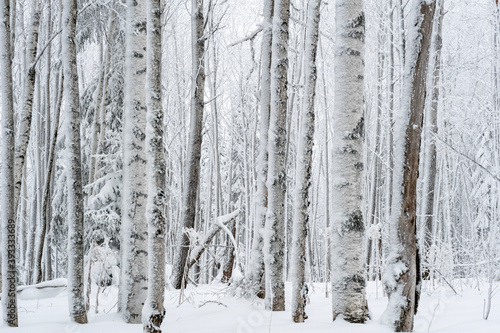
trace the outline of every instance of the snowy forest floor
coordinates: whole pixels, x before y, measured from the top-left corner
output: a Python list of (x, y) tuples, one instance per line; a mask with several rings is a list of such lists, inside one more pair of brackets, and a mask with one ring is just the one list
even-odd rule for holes
[[(310, 288), (310, 303), (306, 309), (309, 319), (303, 324), (293, 324), (289, 311), (272, 313), (264, 310), (263, 300), (253, 301), (228, 295), (229, 289), (226, 285), (216, 284), (191, 287), (184, 291), (184, 302), (179, 306), (179, 291), (167, 291), (165, 301), (167, 314), (162, 326), (163, 332), (185, 333), (255, 333), (266, 332), (279, 333), (312, 332), (373, 333), (392, 332), (389, 328), (380, 324), (379, 319), (387, 304), (387, 298), (383, 295), (381, 283), (369, 282), (367, 290), (368, 301), (372, 319), (365, 325), (347, 323), (343, 321), (331, 322), (331, 299), (325, 297), (325, 285), (319, 283)], [(118, 332), (123, 333), (142, 332), (141, 325), (127, 325), (116, 312), (117, 287), (109, 287), (99, 294), (99, 312), (95, 314), (96, 294), (97, 286), (93, 286), (88, 326), (71, 324), (69, 320), (66, 291), (62, 287), (37, 289), (25, 288), (19, 295), (19, 328), (0, 327), (2, 333), (36, 332), (41, 333), (73, 333)], [(483, 303), (486, 298), (487, 284), (481, 285), (479, 291), (470, 285), (477, 286), (477, 281), (468, 281), (454, 281), (454, 287), (459, 295), (455, 295), (449, 287), (440, 287), (431, 290), (429, 283), (424, 284), (424, 290), (415, 323), (415, 332), (454, 332), (495, 333), (500, 331), (500, 296), (494, 296), (489, 320), (482, 320)], [(291, 285), (287, 283), (287, 299), (290, 299)]]

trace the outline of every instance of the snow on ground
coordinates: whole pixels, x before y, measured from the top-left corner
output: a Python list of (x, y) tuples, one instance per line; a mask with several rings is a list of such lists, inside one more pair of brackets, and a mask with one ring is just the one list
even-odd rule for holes
[[(379, 324), (378, 320), (385, 308), (387, 301), (383, 295), (380, 283), (370, 282), (368, 286), (368, 300), (372, 318), (366, 325), (352, 324), (341, 321), (331, 322), (331, 301), (325, 297), (325, 284), (316, 284), (309, 289), (311, 302), (306, 309), (309, 319), (303, 324), (292, 323), (290, 312), (272, 313), (264, 310), (264, 303), (260, 300), (253, 301), (230, 296), (228, 287), (221, 284), (205, 285), (197, 288), (191, 287), (185, 290), (182, 304), (179, 306), (179, 291), (169, 291), (166, 295), (166, 304), (167, 314), (162, 329), (169, 333), (268, 333), (312, 333), (330, 332), (353, 333), (389, 333), (390, 329)], [(88, 325), (78, 325), (70, 323), (67, 306), (67, 293), (59, 287), (42, 294), (26, 293), (26, 286), (19, 300), (19, 328), (0, 327), (2, 333), (36, 332), (41, 333), (98, 333), (102, 332), (137, 333), (142, 332), (142, 326), (125, 324), (116, 310), (117, 287), (109, 287), (99, 294), (99, 312), (95, 314), (96, 294), (97, 285), (93, 287), (91, 306)], [(500, 296), (494, 297), (489, 320), (482, 320), (483, 305), (487, 289), (485, 284), (479, 290), (467, 287), (465, 282), (455, 282), (455, 288), (459, 295), (455, 295), (449, 287), (445, 287), (424, 291), (415, 324), (415, 332), (458, 333), (500, 333)], [(290, 299), (291, 285), (287, 283), (287, 299)]]

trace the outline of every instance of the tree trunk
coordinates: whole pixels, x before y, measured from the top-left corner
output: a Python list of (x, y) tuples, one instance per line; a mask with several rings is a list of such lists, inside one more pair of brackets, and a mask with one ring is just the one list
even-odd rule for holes
[(199, 180), (203, 121), (204, 101), (205, 65), (204, 61), (205, 49), (203, 0), (192, 0), (192, 16), (191, 20), (192, 26), (192, 82), (191, 113), (187, 161), (187, 178), (185, 183), (186, 189), (183, 194), (182, 204), (183, 210), (181, 218), (177, 253), (174, 259), (174, 268), (171, 282), (175, 289), (180, 289), (185, 282), (183, 278), (185, 274), (184, 270), (190, 245), (190, 241), (188, 236), (183, 230), (193, 228), (196, 214), (196, 196)]
[(2, 295), (3, 321), (7, 326), (14, 327), (18, 327), (18, 316), (16, 286), (17, 288), (16, 255), (16, 221), (15, 198), (14, 179), (15, 175), (14, 160), (14, 115), (12, 75), (12, 69), (10, 31), (10, 7), (9, 0), (3, 0), (0, 4), (0, 82), (2, 101), (1, 122), (2, 126), (1, 175), (1, 188), (2, 188), (0, 217), (2, 230), (1, 237), (1, 261)]
[(264, 239), (263, 233), (265, 224), (268, 198), (266, 184), (268, 168), (268, 139), (270, 108), (270, 80), (272, 36), (272, 27), (274, 4), (274, 0), (264, 0), (264, 23), (261, 52), (261, 78), (260, 101), (261, 114), (260, 115), (260, 127), (259, 131), (260, 135), (259, 150), (257, 162), (257, 180), (256, 207), (252, 248), (250, 258), (249, 271), (247, 278), (251, 288), (251, 292), (260, 298), (264, 298), (265, 294), (265, 289), (261, 288), (264, 275), (264, 256), (262, 251)]
[(364, 323), (368, 317), (368, 312), (365, 289), (366, 285), (363, 256), (363, 245), (364, 223), (362, 213), (362, 175), (363, 167), (362, 158), (364, 122), (363, 111), (363, 86), (365, 19), (362, 0), (349, 1), (345, 0), (336, 0), (336, 39), (337, 47), (335, 53), (335, 105), (334, 130), (336, 138), (333, 142), (333, 149), (334, 201), (332, 228), (332, 243), (335, 244), (332, 249), (332, 285), (333, 321), (341, 314), (346, 321), (358, 323)]
[(410, 26), (413, 30), (408, 33), (410, 39), (407, 48), (405, 70), (403, 81), (402, 117), (396, 122), (395, 141), (398, 145), (395, 151), (395, 160), (392, 216), (391, 221), (391, 252), (383, 278), (386, 290), (390, 298), (388, 306), (383, 316), (383, 322), (392, 326), (396, 332), (407, 332), (413, 330), (414, 316), (417, 310), (419, 297), (417, 285), (419, 274), (418, 252), (416, 242), (417, 183), (419, 172), (419, 165), (422, 127), (426, 94), (426, 82), (434, 14), (436, 5), (435, 1), (420, 0), (414, 2), (410, 12)]
[(83, 238), (84, 212), (82, 184), (80, 135), (80, 111), (76, 51), (75, 41), (76, 33), (77, 0), (65, 0), (63, 8), (62, 55), (62, 59), (64, 74), (64, 86), (66, 106), (66, 140), (68, 165), (69, 169), (68, 176), (68, 218), (68, 287), (69, 309), (71, 319), (78, 323), (87, 323), (87, 317), (83, 292), (84, 257)]
[(142, 308), (147, 296), (147, 285), (148, 281), (147, 270), (147, 244), (148, 234), (147, 225), (144, 221), (146, 216), (147, 192), (147, 178), (145, 145), (146, 125), (146, 38), (146, 5), (144, 1), (127, 0), (127, 18), (125, 68), (125, 83), (123, 121), (123, 168), (122, 237), (121, 245), (122, 255), (120, 302), (120, 309), (126, 322), (131, 323), (141, 323)]
[[(49, 214), (51, 198), (50, 196), (53, 171), (55, 167), (55, 152), (59, 129), (59, 124), (61, 109), (59, 100), (56, 105), (54, 124), (54, 134), (50, 141), (49, 156), (47, 162), (47, 173), (43, 189), (42, 208), (41, 230), (38, 236), (39, 238), (36, 248), (35, 271), (34, 283), (40, 283), (42, 278), (42, 255), (46, 240), (49, 236)], [(47, 242), (46, 246), (51, 246), (50, 242)]]
[(147, 100), (147, 120), (146, 137), (148, 169), (148, 194), (146, 216), (148, 227), (148, 294), (143, 309), (143, 322), (144, 332), (153, 333), (161, 333), (161, 325), (165, 316), (164, 301), (165, 279), (165, 218), (164, 214), (165, 192), (165, 160), (163, 142), (163, 122), (161, 74), (161, 9), (160, 0), (148, 0), (147, 5), (147, 78), (148, 87)]
[(312, 159), (315, 122), (314, 124), (315, 115), (314, 104), (315, 100), (317, 71), (316, 64), (316, 59), (319, 31), (320, 12), (321, 0), (314, 0), (309, 3), (308, 10), (308, 18), (305, 55), (305, 95), (299, 132), (297, 157), (296, 162), (295, 207), (293, 225), (292, 254), (292, 317), (295, 322), (304, 322), (307, 317), (305, 310), (307, 295), (307, 287), (305, 281), (306, 242), (309, 220), (309, 191), (312, 180)]
[(437, 153), (436, 148), (436, 135), (438, 134), (437, 119), (439, 96), (440, 89), (439, 84), (441, 68), (442, 28), (442, 23), (444, 14), (443, 5), (443, 0), (440, 0), (438, 8), (435, 15), (434, 31), (436, 32), (433, 37), (431, 55), (432, 57), (430, 70), (432, 69), (430, 80), (432, 92), (430, 99), (430, 104), (429, 113), (425, 115), (424, 124), (425, 141), (424, 168), (423, 172), (424, 176), (423, 185), (423, 205), (424, 223), (423, 227), (424, 231), (421, 247), (423, 254), (429, 256), (428, 252), (433, 242), (432, 235), (433, 231), (434, 209), (434, 205), (437, 167), (436, 158)]
[(268, 198), (268, 207), (266, 215), (264, 242), (265, 279), (266, 283), (266, 307), (274, 311), (285, 311), (285, 297), (283, 269), (285, 258), (285, 214), (284, 210), (286, 202), (286, 169), (287, 113), (288, 38), (289, 34), (288, 28), (290, 13), (290, 0), (276, 0), (274, 4), (273, 34), (272, 47), (271, 77), (270, 118), (268, 150), (268, 174), (267, 178)]
[(36, 1), (33, 5), (33, 7), (30, 36), (28, 40), (27, 65), (27, 75), (24, 86), (22, 108), (20, 119), (20, 124), (17, 133), (15, 153), (15, 167), (14, 171), (15, 175), (15, 188), (14, 207), (17, 212), (17, 207), (21, 190), (23, 166), (25, 162), (27, 149), (30, 138), (32, 119), (34, 94), (36, 73), (35, 68), (35, 61), (37, 53), (38, 37), (38, 33), (40, 18), (40, 11)]

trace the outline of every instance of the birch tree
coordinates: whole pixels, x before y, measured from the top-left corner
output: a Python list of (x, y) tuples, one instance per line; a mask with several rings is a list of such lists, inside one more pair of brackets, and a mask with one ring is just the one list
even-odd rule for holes
[(368, 317), (368, 311), (365, 290), (366, 286), (363, 257), (362, 253), (363, 245), (364, 224), (362, 212), (362, 176), (363, 166), (362, 159), (364, 118), (363, 113), (364, 54), (365, 18), (363, 7), (363, 0), (336, 0), (336, 48), (334, 57), (335, 75), (335, 90), (333, 158), (334, 191), (332, 229), (332, 287), (333, 321), (341, 314), (346, 321), (358, 323), (363, 323)]
[(275, 0), (274, 5), (271, 74), (270, 117), (268, 145), (268, 174), (267, 178), (268, 198), (268, 207), (266, 215), (264, 242), (265, 281), (266, 285), (266, 307), (274, 311), (285, 311), (284, 275), (283, 266), (285, 259), (285, 219), (286, 167), (287, 113), (287, 100), (288, 41), (289, 33), (290, 0)]
[(147, 115), (146, 140), (148, 173), (148, 194), (146, 216), (148, 224), (148, 294), (143, 309), (143, 320), (144, 332), (155, 333), (161, 333), (161, 326), (165, 313), (163, 304), (164, 300), (165, 280), (165, 219), (164, 214), (165, 188), (165, 160), (163, 142), (163, 114), (161, 98), (161, 11), (160, 0), (148, 0), (147, 5)]
[(40, 11), (36, 0), (32, 5), (30, 32), (27, 43), (28, 50), (26, 59), (27, 63), (27, 68), (23, 94), (22, 106), (19, 127), (17, 131), (15, 154), (15, 207), (16, 211), (21, 189), (23, 168), (26, 158), (26, 152), (30, 138), (32, 118), (36, 71), (35, 66), (37, 52), (38, 38), (38, 33), (40, 18)]
[(120, 309), (125, 320), (129, 323), (141, 323), (142, 308), (147, 295), (147, 246), (148, 232), (146, 222), (147, 187), (145, 142), (146, 122), (146, 47), (147, 42), (146, 31), (146, 3), (143, 1), (127, 0), (127, 14), (125, 70), (125, 81), (123, 125), (123, 165), (122, 240), (121, 244), (122, 256), (120, 299)]
[(1, 234), (1, 276), (3, 319), (4, 323), (11, 327), (18, 327), (17, 291), (16, 293), (17, 284), (16, 259), (16, 221), (14, 182), (15, 170), (13, 166), (14, 158), (14, 114), (12, 76), (11, 43), (10, 28), (10, 5), (9, 0), (4, 0), (0, 5), (0, 46), (0, 83), (2, 103), (1, 122), (2, 126), (1, 175), (1, 182), (2, 192), (0, 204), (1, 204), (1, 210), (0, 214), (2, 231)]
[(263, 298), (265, 294), (265, 289), (261, 282), (264, 275), (264, 256), (262, 252), (264, 237), (263, 233), (265, 224), (267, 207), (267, 191), (266, 184), (268, 168), (268, 139), (270, 108), (270, 79), (272, 36), (272, 28), (274, 0), (264, 0), (264, 16), (262, 37), (261, 66), (260, 108), (261, 108), (259, 133), (260, 137), (257, 167), (256, 217), (255, 215), (255, 221), (253, 239), (248, 278), (252, 290), (258, 297)]
[(424, 145), (423, 182), (422, 211), (424, 224), (423, 227), (423, 237), (420, 246), (422, 250), (422, 255), (429, 254), (428, 252), (432, 244), (432, 235), (434, 216), (434, 208), (437, 168), (437, 161), (436, 136), (438, 133), (437, 120), (440, 88), (439, 86), (441, 67), (442, 37), (442, 23), (444, 15), (444, 0), (438, 0), (434, 23), (431, 50), (429, 81), (432, 85), (428, 88), (433, 90), (427, 97), (426, 105), (428, 112), (425, 116), (424, 122), (425, 146)]
[(191, 108), (186, 173), (185, 189), (183, 193), (182, 205), (181, 226), (178, 237), (178, 244), (173, 266), (172, 285), (179, 290), (184, 283), (183, 279), (185, 274), (184, 270), (190, 246), (190, 241), (186, 230), (194, 227), (196, 212), (196, 200), (199, 181), (202, 135), (204, 104), (205, 64), (204, 56), (205, 50), (203, 0), (191, 0), (192, 10), (191, 24), (192, 52), (192, 75)]
[(307, 287), (305, 283), (306, 243), (309, 219), (309, 193), (312, 177), (312, 160), (315, 119), (315, 111), (314, 107), (316, 90), (316, 79), (317, 75), (316, 58), (319, 33), (320, 10), (321, 0), (309, 1), (308, 10), (308, 19), (306, 35), (305, 66), (305, 94), (299, 132), (296, 173), (295, 204), (292, 245), (292, 317), (295, 322), (303, 322), (307, 317), (305, 310), (307, 295)]
[(64, 74), (65, 107), (66, 127), (66, 143), (68, 166), (68, 196), (67, 200), (68, 210), (68, 291), (70, 318), (77, 323), (87, 323), (87, 317), (83, 289), (84, 258), (83, 239), (84, 207), (82, 185), (81, 158), (80, 135), (80, 111), (78, 77), (76, 58), (76, 47), (75, 43), (76, 31), (77, 0), (66, 0), (63, 5), (62, 55), (62, 59)]
[(392, 214), (391, 219), (391, 226), (390, 253), (383, 277), (386, 291), (390, 297), (388, 306), (383, 316), (383, 322), (391, 326), (398, 332), (407, 332), (413, 330), (414, 316), (418, 308), (419, 292), (417, 281), (419, 277), (419, 266), (416, 239), (417, 179), (418, 179), (422, 128), (426, 95), (426, 83), (434, 16), (436, 5), (436, 0), (415, 0), (410, 10), (410, 22), (406, 46), (405, 67), (403, 79), (403, 91), (400, 116), (396, 119), (394, 139), (396, 143)]

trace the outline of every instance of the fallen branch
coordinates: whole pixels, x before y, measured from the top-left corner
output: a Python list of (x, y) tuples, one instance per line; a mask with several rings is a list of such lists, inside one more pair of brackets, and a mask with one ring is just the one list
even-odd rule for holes
[(222, 229), (239, 215), (241, 211), (238, 209), (231, 213), (217, 218), (201, 241), (198, 245), (194, 246), (189, 257), (188, 265), (187, 266), (187, 271), (192, 266), (198, 261), (205, 250), (210, 244), (212, 240), (221, 229)]
[(213, 303), (218, 305), (223, 306), (227, 308), (228, 307), (227, 305), (217, 301), (209, 300), (207, 301), (206, 301), (199, 305), (199, 309), (200, 308), (205, 305), (209, 303)]

